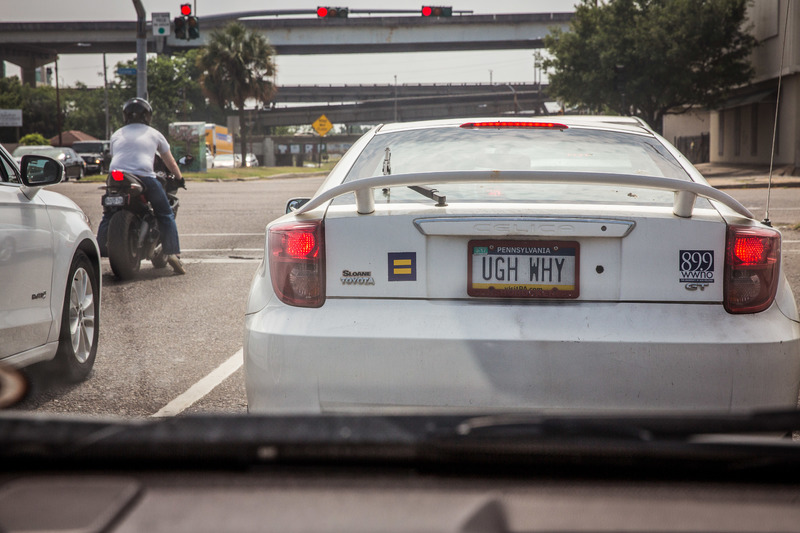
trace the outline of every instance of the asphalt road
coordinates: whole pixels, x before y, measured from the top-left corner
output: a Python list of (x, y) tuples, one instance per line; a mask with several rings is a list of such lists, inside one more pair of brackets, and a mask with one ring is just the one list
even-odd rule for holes
[[(157, 271), (146, 260), (136, 280), (120, 282), (112, 274), (108, 261), (104, 259), (99, 350), (93, 373), (86, 382), (68, 387), (55, 382), (38, 367), (29, 371), (31, 391), (19, 408), (50, 412), (137, 417), (151, 416), (168, 407), (168, 414), (204, 412), (245, 413), (246, 409), (243, 374), (235, 356), (242, 346), (245, 302), (251, 279), (263, 254), (265, 225), (271, 220), (283, 214), (287, 200), (294, 196), (308, 196), (316, 190), (322, 177), (230, 182), (189, 182), (186, 189), (178, 192), (181, 203), (177, 217), (183, 260), (188, 271), (186, 276), (175, 276), (169, 267)], [(73, 199), (87, 214), (95, 231), (102, 216), (100, 184), (67, 182), (51, 188)], [(200, 392), (211, 391), (194, 403), (180, 396), (228, 361), (225, 371), (234, 370), (228, 378), (218, 376)]]
[[(86, 382), (71, 386), (55, 383), (39, 368), (28, 370), (32, 390), (18, 409), (88, 415), (134, 417), (165, 416), (186, 413), (246, 413), (246, 404), (241, 358), (244, 308), (250, 280), (263, 253), (265, 224), (283, 213), (286, 201), (293, 196), (308, 196), (320, 185), (321, 177), (226, 182), (192, 182), (179, 193), (181, 204), (177, 219), (187, 276), (174, 276), (170, 268), (156, 270), (146, 261), (136, 281), (122, 282), (115, 280), (106, 259), (103, 265), (102, 313), (98, 355), (93, 374)], [(800, 296), (800, 232), (792, 228), (800, 219), (800, 187), (772, 190), (770, 218), (784, 233), (783, 249), (787, 274), (796, 294)], [(88, 214), (95, 230), (102, 214), (100, 184), (68, 182), (52, 188), (72, 198)], [(763, 219), (767, 193), (766, 189), (735, 189), (726, 191)]]

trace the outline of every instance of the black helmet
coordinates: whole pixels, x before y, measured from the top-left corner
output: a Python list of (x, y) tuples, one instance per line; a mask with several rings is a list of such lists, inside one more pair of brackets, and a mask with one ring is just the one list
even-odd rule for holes
[(129, 100), (124, 104), (123, 108), (124, 124), (139, 123), (149, 125), (152, 117), (152, 108), (146, 100), (141, 98), (136, 97)]

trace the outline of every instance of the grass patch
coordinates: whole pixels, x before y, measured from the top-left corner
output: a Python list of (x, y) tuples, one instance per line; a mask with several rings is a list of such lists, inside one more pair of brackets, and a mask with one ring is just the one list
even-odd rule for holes
[(319, 173), (324, 174), (328, 173), (333, 166), (332, 164), (323, 164), (323, 167), (256, 167), (228, 169), (224, 169), (215, 168), (209, 169), (204, 173), (198, 173), (188, 172), (183, 174), (184, 178), (188, 180), (218, 180), (257, 179), (269, 178), (277, 175)]
[[(302, 174), (315, 173), (326, 174), (333, 168), (334, 162), (325, 163), (320, 167), (257, 167), (226, 169), (221, 168), (217, 169), (208, 169), (206, 173), (198, 172), (189, 172), (183, 173), (183, 177), (188, 181), (194, 181), (219, 180), (224, 181), (246, 179), (265, 179), (279, 175), (292, 174)], [(93, 182), (105, 182), (106, 178), (105, 174), (93, 175), (84, 177), (82, 181)]]

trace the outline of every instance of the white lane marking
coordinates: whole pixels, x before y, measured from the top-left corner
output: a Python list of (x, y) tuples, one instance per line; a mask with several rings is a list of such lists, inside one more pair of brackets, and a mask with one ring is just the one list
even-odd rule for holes
[(185, 258), (181, 258), (185, 264), (201, 264), (199, 263), (208, 264), (251, 264), (260, 263), (262, 259), (260, 258)]
[(232, 236), (256, 236), (263, 237), (265, 232), (261, 232), (259, 233), (181, 233), (180, 236), (183, 237), (209, 237)]
[(212, 249), (206, 248), (182, 248), (181, 251), (182, 254), (192, 252), (192, 253), (213, 252), (228, 252), (232, 253), (237, 252), (263, 252), (264, 248), (260, 247), (258, 248), (216, 248)]
[[(770, 207), (770, 211), (789, 211), (800, 210), (800, 207)], [(758, 210), (762, 210), (766, 207), (762, 205), (763, 206), (754, 206), (748, 207), (749, 210), (754, 211)]]
[(176, 416), (204, 397), (231, 375), (239, 369), (243, 364), (243, 348), (240, 348), (236, 353), (210, 373), (158, 411), (151, 417), (163, 417)]

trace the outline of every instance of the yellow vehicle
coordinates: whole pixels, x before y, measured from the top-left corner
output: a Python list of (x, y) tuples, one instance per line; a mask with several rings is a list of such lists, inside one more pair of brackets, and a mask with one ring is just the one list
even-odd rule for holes
[(213, 156), (220, 154), (234, 154), (233, 136), (226, 127), (214, 124), (207, 123), (205, 127), (205, 141), (206, 145), (210, 150)]

